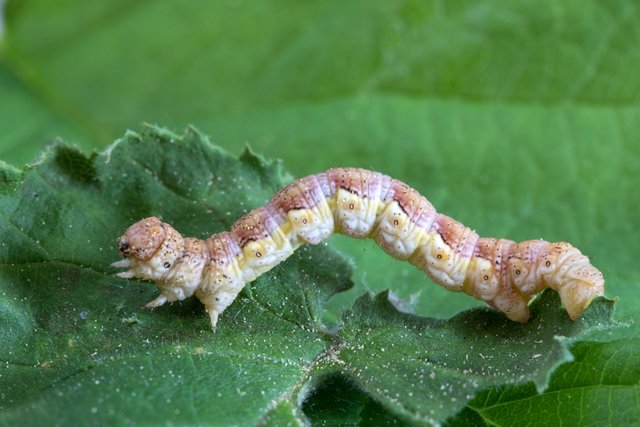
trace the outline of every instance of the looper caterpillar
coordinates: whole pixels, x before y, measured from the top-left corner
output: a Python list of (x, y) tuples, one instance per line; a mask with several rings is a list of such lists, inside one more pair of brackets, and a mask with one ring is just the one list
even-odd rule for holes
[(168, 224), (155, 217), (146, 218), (132, 225), (119, 240), (119, 250), (125, 258), (111, 265), (128, 271), (117, 273), (118, 277), (154, 280), (161, 294), (145, 306), (151, 308), (195, 295), (204, 304), (214, 330), (219, 316), (234, 300), (243, 286), (286, 259), (302, 244), (318, 244), (335, 232), (358, 238), (373, 238), (384, 251), (396, 258), (408, 261), (425, 272), (437, 283), (455, 292), (464, 292), (487, 303), (514, 321), (525, 322), (529, 319), (528, 303), (532, 296), (547, 287), (558, 291), (569, 316), (575, 320), (595, 296), (604, 294), (604, 277), (577, 248), (565, 242), (550, 243), (542, 240), (530, 240), (517, 243), (506, 239), (481, 238), (472, 230), (453, 219), (438, 213), (426, 199), (404, 183), (377, 172), (353, 168), (338, 168), (300, 179), (279, 190), (268, 204), (247, 214), (234, 223), (230, 231), (215, 234), (206, 240), (184, 237)]

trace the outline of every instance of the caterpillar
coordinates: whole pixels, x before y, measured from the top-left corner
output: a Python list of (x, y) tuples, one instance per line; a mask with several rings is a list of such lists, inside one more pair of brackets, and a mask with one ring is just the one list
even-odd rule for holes
[(204, 305), (214, 331), (220, 315), (234, 300), (244, 286), (286, 259), (302, 244), (317, 244), (337, 232), (355, 238), (373, 238), (382, 249), (395, 258), (408, 261), (426, 273), (437, 283), (452, 291), (465, 293), (485, 302), (514, 321), (525, 323), (529, 318), (528, 301), (546, 287), (559, 292), (562, 303), (571, 319), (575, 320), (595, 296), (604, 295), (604, 277), (578, 249), (565, 242), (552, 243), (542, 240), (530, 240), (517, 243), (508, 239), (480, 238), (477, 233), (454, 219), (438, 213), (427, 199), (404, 183), (377, 172), (354, 168), (336, 168), (295, 181), (279, 190), (268, 204), (246, 214), (232, 225), (231, 230), (215, 234), (206, 240), (184, 237), (170, 225), (155, 217), (146, 218), (130, 226), (117, 243), (123, 259), (112, 264), (115, 268), (128, 268), (116, 274), (120, 278), (139, 278), (155, 281), (161, 294), (145, 306), (151, 308), (195, 295)]

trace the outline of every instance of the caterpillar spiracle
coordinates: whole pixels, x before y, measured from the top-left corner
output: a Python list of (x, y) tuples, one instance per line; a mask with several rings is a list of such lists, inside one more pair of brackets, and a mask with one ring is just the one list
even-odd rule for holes
[(123, 278), (140, 278), (155, 281), (161, 294), (145, 306), (151, 308), (195, 295), (204, 305), (214, 330), (219, 316), (234, 300), (244, 286), (286, 259), (302, 244), (317, 244), (337, 232), (355, 238), (373, 238), (383, 250), (395, 258), (408, 261), (426, 273), (437, 283), (452, 291), (466, 293), (492, 306), (514, 321), (525, 322), (529, 319), (528, 301), (545, 287), (558, 291), (562, 302), (571, 319), (576, 319), (595, 296), (604, 294), (604, 277), (578, 249), (565, 242), (550, 243), (543, 240), (530, 240), (517, 243), (511, 240), (479, 237), (474, 231), (455, 220), (437, 212), (428, 200), (406, 184), (380, 173), (356, 168), (337, 168), (297, 180), (278, 191), (269, 203), (248, 213), (233, 224), (231, 230), (215, 234), (206, 240), (184, 237), (168, 224), (155, 217), (146, 218), (132, 225), (119, 240), (119, 250), (126, 259), (113, 263), (113, 267), (129, 269), (116, 275)]

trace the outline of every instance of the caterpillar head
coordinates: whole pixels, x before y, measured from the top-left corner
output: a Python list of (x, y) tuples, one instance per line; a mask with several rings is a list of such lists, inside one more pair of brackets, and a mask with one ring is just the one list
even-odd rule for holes
[(120, 268), (129, 268), (128, 271), (117, 273), (117, 277), (128, 278), (136, 277), (161, 282), (165, 280), (173, 264), (182, 256), (184, 249), (184, 239), (176, 230), (156, 217), (149, 217), (138, 222), (129, 227), (123, 236), (119, 239), (118, 246), (121, 254), (126, 258), (111, 265)]
[(601, 272), (590, 263), (589, 258), (582, 254), (578, 249), (567, 243), (550, 243), (548, 247), (543, 253), (539, 262), (539, 268), (545, 282), (549, 287), (558, 291), (562, 302), (571, 319), (575, 320), (588, 306), (594, 297), (604, 295), (604, 278)]

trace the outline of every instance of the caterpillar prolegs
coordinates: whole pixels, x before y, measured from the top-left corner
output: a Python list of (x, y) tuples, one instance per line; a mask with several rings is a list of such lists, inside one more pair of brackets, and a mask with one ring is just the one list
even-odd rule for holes
[(428, 274), (434, 281), (452, 291), (463, 292), (487, 303), (514, 321), (525, 322), (529, 319), (528, 301), (545, 287), (557, 290), (570, 317), (575, 320), (595, 296), (604, 294), (604, 277), (578, 249), (565, 242), (550, 243), (542, 240), (530, 240), (517, 243), (506, 239), (481, 238), (472, 230), (454, 219), (438, 213), (427, 199), (404, 183), (377, 172), (352, 168), (338, 168), (300, 179), (279, 190), (268, 205), (251, 211), (233, 224), (231, 231), (215, 234), (206, 240), (184, 237), (168, 224), (155, 217), (146, 218), (132, 225), (119, 240), (119, 248), (125, 259), (114, 263), (114, 267), (129, 269), (116, 276), (154, 280), (161, 294), (145, 306), (153, 308), (194, 295), (204, 304), (214, 330), (219, 316), (234, 300), (244, 286), (286, 259), (302, 244), (317, 244), (336, 232), (357, 238), (373, 238), (384, 251), (396, 258), (408, 261)]

